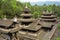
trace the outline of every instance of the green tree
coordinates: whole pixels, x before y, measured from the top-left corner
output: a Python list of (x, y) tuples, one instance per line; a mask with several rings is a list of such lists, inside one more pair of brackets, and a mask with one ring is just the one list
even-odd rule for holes
[(8, 18), (11, 17), (13, 17), (16, 13), (16, 11), (18, 8), (16, 4), (17, 4), (16, 1), (17, 0), (4, 0), (1, 7), (5, 16), (6, 14)]
[(48, 5), (50, 6), (47, 6), (47, 9), (49, 12), (52, 11), (52, 5)]
[(35, 18), (37, 18), (41, 15), (37, 12), (34, 12), (33, 14)]

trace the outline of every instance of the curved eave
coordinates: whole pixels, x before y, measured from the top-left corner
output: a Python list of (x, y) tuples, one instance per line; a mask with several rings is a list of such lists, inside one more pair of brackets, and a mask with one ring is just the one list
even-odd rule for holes
[(56, 18), (56, 16), (40, 16), (43, 18)]
[(0, 26), (9, 27), (12, 25), (13, 21), (11, 20), (0, 20)]
[(21, 22), (30, 22), (36, 20), (34, 19), (20, 19)]
[(32, 14), (21, 14), (21, 16), (32, 16)]

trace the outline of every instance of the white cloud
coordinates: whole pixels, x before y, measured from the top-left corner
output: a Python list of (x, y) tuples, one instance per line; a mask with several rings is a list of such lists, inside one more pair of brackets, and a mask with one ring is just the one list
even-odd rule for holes
[(19, 0), (17, 1), (26, 2), (37, 2), (42, 1), (40, 2), (51, 1), (55, 1), (60, 2), (60, 0)]

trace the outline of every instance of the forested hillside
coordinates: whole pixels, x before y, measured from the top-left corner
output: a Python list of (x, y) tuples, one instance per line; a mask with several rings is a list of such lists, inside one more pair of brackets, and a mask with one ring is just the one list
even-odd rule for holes
[[(4, 18), (6, 16), (8, 18), (13, 18), (16, 14), (18, 18), (19, 16), (20, 18), (20, 14), (22, 13), (22, 11), (24, 8), (26, 4), (26, 3), (22, 3), (15, 0), (0, 0), (0, 18)], [(57, 7), (55, 4), (46, 6), (48, 5), (44, 4), (43, 6), (40, 6), (36, 4), (33, 6), (29, 3), (27, 3), (28, 8), (29, 7), (32, 12), (30, 13), (34, 14), (34, 15), (36, 18), (42, 14), (42, 12), (48, 10), (49, 12), (52, 11), (59, 17), (60, 17), (60, 6), (58, 5)]]

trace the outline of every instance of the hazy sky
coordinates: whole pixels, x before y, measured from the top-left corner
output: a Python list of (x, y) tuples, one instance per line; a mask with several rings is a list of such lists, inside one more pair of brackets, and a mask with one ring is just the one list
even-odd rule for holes
[(42, 1), (40, 2), (51, 1), (55, 1), (60, 2), (60, 0), (20, 0), (18, 1), (25, 2), (37, 2)]

